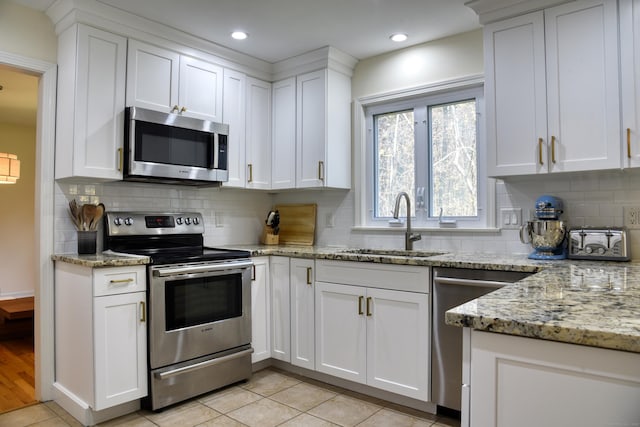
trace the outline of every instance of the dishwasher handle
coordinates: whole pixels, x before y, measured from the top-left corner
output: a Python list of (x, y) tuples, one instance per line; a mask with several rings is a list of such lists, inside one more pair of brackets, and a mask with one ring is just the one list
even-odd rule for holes
[(438, 284), (467, 286), (478, 287), (492, 288), (499, 289), (511, 283), (509, 282), (494, 281), (484, 280), (480, 280), (448, 277), (438, 276), (437, 273), (434, 277), (434, 283)]

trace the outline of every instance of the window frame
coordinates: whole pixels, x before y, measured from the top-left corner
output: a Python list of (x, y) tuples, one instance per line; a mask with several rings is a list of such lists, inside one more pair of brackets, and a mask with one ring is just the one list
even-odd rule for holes
[[(423, 108), (425, 123), (416, 127), (416, 140), (428, 138), (429, 126), (428, 107), (474, 98), (476, 99), (477, 131), (476, 150), (478, 174), (478, 217), (456, 217), (456, 228), (451, 228), (449, 223), (446, 228), (440, 224), (437, 216), (431, 217), (425, 211), (411, 218), (415, 229), (435, 229), (451, 231), (470, 230), (495, 230), (495, 209), (491, 208), (495, 203), (495, 189), (494, 180), (487, 177), (486, 160), (484, 82), (481, 76), (471, 76), (459, 80), (444, 82), (415, 89), (358, 99), (354, 102), (355, 136), (356, 144), (354, 157), (355, 161), (356, 186), (355, 229), (397, 229), (389, 224), (389, 218), (374, 218), (374, 200), (373, 193), (375, 186), (374, 166), (375, 165), (373, 115), (415, 108)], [(416, 187), (421, 187), (418, 182), (431, 183), (422, 176), (432, 173), (429, 165), (416, 173)], [(416, 158), (422, 156), (430, 162), (430, 153), (416, 152)], [(425, 210), (429, 209), (429, 195), (425, 190)], [(416, 194), (410, 194), (412, 205), (416, 204)], [(415, 121), (421, 121), (422, 117), (414, 116)], [(426, 145), (430, 148), (430, 141)]]

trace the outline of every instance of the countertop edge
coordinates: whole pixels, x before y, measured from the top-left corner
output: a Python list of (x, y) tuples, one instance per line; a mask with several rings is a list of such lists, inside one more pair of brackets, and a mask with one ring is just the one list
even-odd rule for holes
[(135, 257), (99, 254), (85, 255), (81, 255), (73, 253), (67, 254), (55, 254), (51, 256), (52, 261), (61, 262), (93, 268), (108, 267), (117, 267), (130, 266), (145, 265), (150, 263), (150, 257)]

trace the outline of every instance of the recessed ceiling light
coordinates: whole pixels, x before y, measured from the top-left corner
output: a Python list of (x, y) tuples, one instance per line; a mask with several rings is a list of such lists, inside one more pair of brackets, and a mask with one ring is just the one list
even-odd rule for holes
[(407, 40), (408, 36), (406, 34), (402, 33), (395, 33), (397, 34), (392, 34), (390, 37), (391, 40), (395, 42), (402, 42), (406, 40)]
[(231, 35), (232, 38), (238, 40), (243, 40), (247, 38), (248, 36), (249, 35), (245, 32), (241, 31), (234, 31)]

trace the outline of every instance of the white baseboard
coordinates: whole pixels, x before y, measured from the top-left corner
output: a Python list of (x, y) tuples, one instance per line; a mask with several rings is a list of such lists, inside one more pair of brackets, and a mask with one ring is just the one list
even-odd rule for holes
[(77, 420), (84, 426), (92, 426), (136, 411), (140, 409), (140, 400), (136, 400), (99, 411), (95, 411), (85, 402), (62, 385), (57, 382), (53, 384), (53, 395), (54, 401)]
[(32, 290), (30, 291), (8, 292), (4, 293), (0, 293), (0, 300), (6, 300), (20, 298), (29, 297), (34, 296), (34, 291)]

